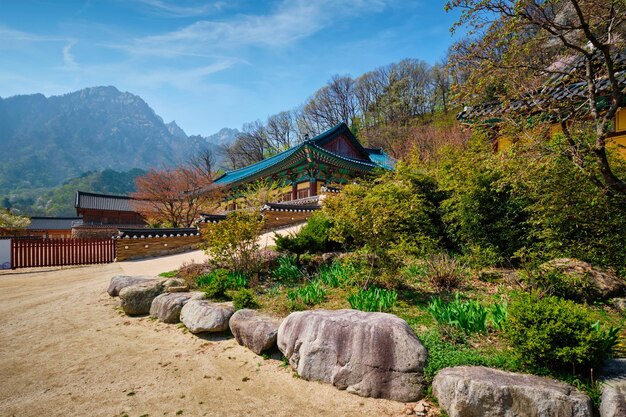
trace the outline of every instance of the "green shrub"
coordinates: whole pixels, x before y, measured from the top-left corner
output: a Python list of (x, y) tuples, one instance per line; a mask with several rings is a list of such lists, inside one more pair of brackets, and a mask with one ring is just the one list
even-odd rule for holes
[(291, 308), (296, 309), (305, 306), (312, 306), (320, 303), (325, 299), (326, 291), (320, 282), (316, 280), (311, 282), (307, 285), (296, 288), (287, 292), (288, 299), (290, 300)]
[(509, 306), (509, 316), (504, 328), (509, 342), (522, 361), (530, 365), (542, 366), (555, 370), (568, 370), (575, 366), (586, 368), (601, 364), (608, 355), (617, 342), (618, 329), (612, 327), (606, 330), (601, 329), (599, 323), (591, 320), (589, 309), (573, 302), (552, 296), (540, 298), (535, 294), (524, 294), (518, 296)]
[(368, 252), (375, 254), (379, 257), (379, 261), (390, 263), (399, 259), (398, 254), (421, 256), (432, 252), (437, 246), (442, 235), (442, 229), (437, 207), (440, 196), (435, 181), (424, 173), (400, 162), (395, 171), (386, 173), (379, 177), (362, 183), (347, 185), (339, 195), (325, 198), (323, 212), (331, 220), (330, 238), (354, 249), (364, 248)]
[(456, 293), (454, 300), (449, 302), (445, 302), (440, 298), (436, 298), (431, 301), (428, 306), (428, 310), (433, 317), (438, 323), (463, 329), (467, 333), (486, 332), (489, 322), (497, 330), (501, 329), (507, 317), (507, 309), (505, 304), (500, 304), (496, 303), (487, 308), (476, 301), (472, 300), (461, 301), (459, 293)]
[(351, 308), (363, 311), (374, 312), (386, 312), (391, 310), (395, 305), (397, 301), (397, 291), (383, 289), (379, 288), (371, 287), (366, 290), (360, 290), (358, 293), (350, 295), (347, 299), (351, 307)]
[(177, 277), (177, 275), (178, 271), (176, 270), (172, 271), (169, 271), (160, 273), (159, 276), (162, 277), (169, 278), (173, 278)]
[(216, 266), (225, 267), (231, 270), (242, 271), (250, 275), (258, 272), (262, 267), (263, 261), (258, 255), (259, 246), (258, 241), (263, 225), (257, 214), (246, 212), (234, 212), (228, 215), (226, 219), (214, 224), (209, 223), (202, 230), (204, 242), (203, 247), (209, 258)]
[(247, 308), (254, 308), (258, 307), (258, 303), (253, 290), (246, 288), (240, 288), (240, 289), (232, 293), (231, 297), (236, 310)]
[(228, 292), (232, 290), (237, 290), (247, 286), (247, 279), (245, 275), (241, 273), (229, 271), (225, 269), (216, 269), (209, 274), (199, 277), (197, 283), (199, 288), (204, 288), (205, 293), (208, 298), (225, 299), (230, 298)]
[(344, 263), (335, 261), (330, 265), (322, 265), (317, 272), (317, 278), (328, 287), (335, 288), (345, 286), (354, 282), (354, 276), (357, 272), (355, 267), (350, 263)]
[(302, 278), (302, 272), (298, 266), (295, 256), (281, 256), (277, 258), (277, 266), (273, 269), (271, 273), (274, 278), (280, 281), (294, 282)]
[(445, 253), (442, 253), (431, 256), (426, 262), (426, 271), (428, 279), (433, 286), (439, 290), (450, 291), (460, 285), (462, 281), (464, 273), (464, 269), (460, 263), (454, 258)]
[(596, 289), (589, 279), (580, 274), (565, 274), (555, 268), (541, 267), (530, 267), (520, 272), (520, 279), (528, 288), (546, 295), (551, 295), (579, 302), (584, 301), (592, 301), (596, 299), (598, 294)]
[(278, 251), (287, 251), (299, 255), (306, 253), (319, 253), (331, 251), (337, 248), (338, 244), (329, 239), (329, 231), (332, 225), (327, 216), (320, 212), (312, 215), (307, 222), (297, 234), (290, 234), (285, 236), (275, 235), (275, 242)]

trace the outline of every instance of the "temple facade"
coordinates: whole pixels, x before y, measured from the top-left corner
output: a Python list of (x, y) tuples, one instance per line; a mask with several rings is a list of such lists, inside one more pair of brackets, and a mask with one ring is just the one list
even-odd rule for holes
[(224, 173), (214, 181), (214, 185), (223, 189), (229, 202), (229, 210), (237, 209), (237, 200), (239, 193), (246, 185), (262, 179), (269, 179), (283, 185), (278, 202), (296, 204), (299, 200), (310, 205), (323, 190), (332, 189), (347, 183), (376, 169), (393, 169), (393, 160), (381, 149), (364, 148), (345, 123), (341, 123), (325, 132), (305, 141), (285, 151), (259, 162), (243, 168)]

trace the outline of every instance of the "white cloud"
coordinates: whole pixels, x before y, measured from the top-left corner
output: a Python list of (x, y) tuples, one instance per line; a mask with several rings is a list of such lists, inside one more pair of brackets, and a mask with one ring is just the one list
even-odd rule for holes
[(206, 15), (222, 10), (227, 4), (223, 2), (213, 2), (213, 3), (196, 6), (181, 6), (168, 1), (158, 0), (137, 0), (138, 2), (151, 8), (156, 12), (163, 15), (174, 17), (190, 17)]
[(63, 48), (62, 52), (63, 56), (63, 60), (66, 66), (71, 67), (75, 67), (78, 65), (77, 64), (73, 55), (71, 52), (71, 48), (76, 45), (77, 41), (76, 40), (72, 40)]
[(109, 45), (135, 55), (148, 55), (165, 57), (186, 56), (202, 56), (213, 53), (217, 50), (230, 50), (249, 46), (275, 48), (287, 46), (312, 35), (329, 26), (340, 24), (341, 20), (366, 13), (376, 13), (382, 11), (391, 0), (282, 0), (271, 13), (263, 15), (237, 15), (230, 19), (221, 21), (213, 20), (200, 20), (181, 29), (163, 34), (139, 38), (128, 44), (120, 45)]

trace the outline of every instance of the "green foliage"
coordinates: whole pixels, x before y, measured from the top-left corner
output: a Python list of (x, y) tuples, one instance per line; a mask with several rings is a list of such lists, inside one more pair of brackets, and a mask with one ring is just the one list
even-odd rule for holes
[(16, 215), (12, 213), (8, 210), (0, 208), (0, 229), (10, 230), (21, 229), (26, 228), (30, 223), (30, 219), (27, 217)]
[(319, 253), (331, 251), (337, 248), (337, 244), (329, 240), (329, 232), (332, 224), (328, 218), (324, 213), (318, 212), (310, 217), (307, 222), (297, 234), (293, 234), (282, 236), (275, 234), (275, 240), (278, 251), (286, 251), (300, 255), (306, 253)]
[(317, 279), (329, 287), (334, 288), (345, 286), (354, 283), (354, 276), (357, 272), (353, 264), (346, 262), (338, 262), (336, 261), (329, 265), (322, 265), (317, 272)]
[(473, 300), (461, 301), (459, 293), (456, 293), (454, 300), (450, 302), (445, 302), (440, 298), (436, 298), (429, 303), (428, 310), (438, 323), (463, 329), (467, 333), (479, 333), (487, 331), (489, 322), (496, 329), (502, 329), (503, 324), (507, 317), (507, 310), (505, 304), (494, 303), (490, 307), (486, 307)]
[(253, 290), (246, 288), (240, 288), (231, 294), (231, 296), (235, 309), (238, 310), (246, 308), (254, 308), (258, 307), (258, 303)]
[(430, 329), (424, 332), (418, 333), (418, 337), (428, 351), (428, 359), (424, 374), (427, 381), (430, 383), (438, 371), (445, 368), (465, 365), (484, 366), (514, 371), (519, 370), (519, 364), (516, 358), (512, 357), (507, 351), (484, 352), (465, 345), (461, 345), (449, 342), (441, 335), (437, 329)]
[(207, 298), (226, 299), (230, 298), (229, 291), (238, 290), (247, 286), (247, 279), (244, 274), (223, 269), (216, 269), (208, 274), (198, 277), (196, 281), (198, 287), (204, 289)]
[(450, 149), (443, 155), (441, 163), (435, 173), (441, 189), (447, 196), (441, 205), (443, 221), (445, 222), (449, 238), (472, 262), (474, 266), (483, 266), (503, 263), (512, 257), (524, 244), (526, 215), (524, 210), (526, 203), (523, 196), (517, 197), (512, 193), (511, 186), (504, 181), (505, 172), (499, 162), (498, 156), (494, 153), (489, 140), (479, 134), (475, 134), (467, 149)]
[(450, 291), (460, 285), (462, 281), (464, 273), (464, 269), (456, 259), (444, 252), (439, 254), (434, 255), (427, 259), (425, 269), (426, 274), (429, 281), (434, 287), (441, 291)]
[(262, 229), (262, 223), (256, 214), (247, 212), (233, 212), (224, 220), (214, 224), (209, 224), (202, 230), (204, 241), (204, 250), (215, 265), (226, 267), (231, 270), (242, 271), (247, 274), (257, 273), (262, 263), (258, 256), (259, 245), (258, 238)]
[(162, 277), (169, 278), (173, 278), (177, 277), (178, 271), (176, 270), (172, 271), (169, 271), (160, 273), (159, 276)]
[(294, 256), (281, 256), (277, 258), (277, 266), (273, 269), (271, 273), (273, 278), (280, 281), (295, 282), (302, 278), (303, 274), (297, 264), (296, 257)]
[(312, 306), (320, 303), (326, 298), (326, 291), (322, 284), (319, 281), (315, 280), (306, 285), (288, 291), (287, 295), (291, 305), (291, 309), (299, 309), (303, 307)]
[(330, 231), (330, 238), (350, 247), (362, 248), (379, 256), (381, 261), (398, 261), (400, 253), (404, 256), (410, 254), (421, 255), (432, 252), (439, 242), (441, 229), (437, 209), (437, 201), (440, 196), (435, 182), (425, 174), (405, 164), (399, 163), (394, 172), (388, 172), (377, 178), (358, 184), (348, 184), (340, 195), (326, 198), (323, 211), (332, 224)]
[(366, 290), (361, 289), (358, 293), (350, 295), (347, 299), (351, 307), (351, 308), (363, 311), (372, 312), (386, 312), (391, 310), (396, 304), (398, 295), (396, 291), (383, 289), (374, 287), (371, 287)]
[[(506, 161), (507, 181), (512, 184), (515, 196), (528, 200), (526, 211), (528, 232), (525, 239), (528, 244), (525, 253), (530, 259), (546, 260), (556, 258), (566, 257), (579, 259), (598, 266), (613, 266), (621, 269), (626, 263), (626, 233), (626, 199), (622, 196), (614, 195), (594, 184), (592, 178), (579, 170), (564, 156), (567, 152), (565, 144), (560, 144), (558, 138), (541, 144), (543, 149), (549, 149), (550, 153), (545, 154), (530, 146), (522, 149)], [(615, 165), (615, 171), (622, 177), (626, 175), (626, 169), (623, 162)]]
[(530, 266), (520, 272), (520, 280), (530, 289), (539, 292), (545, 295), (552, 295), (578, 302), (587, 301), (594, 301), (597, 297), (597, 290), (590, 280), (581, 274), (565, 274), (555, 268), (541, 267), (534, 267)]
[(134, 180), (139, 176), (143, 175), (147, 172), (138, 168), (123, 172), (107, 169), (101, 172), (95, 171), (86, 172), (78, 177), (67, 180), (60, 185), (50, 188), (27, 189), (11, 191), (10, 198), (6, 198), (0, 205), (29, 215), (62, 216), (74, 216), (76, 213), (74, 205), (75, 191), (79, 190), (120, 195), (126, 195), (136, 190)]
[(521, 294), (509, 306), (509, 316), (504, 328), (509, 342), (522, 361), (532, 366), (543, 366), (555, 370), (566, 370), (576, 366), (584, 368), (596, 366), (603, 362), (617, 342), (618, 329), (612, 327), (606, 330), (602, 329), (599, 324), (590, 318), (590, 312), (587, 308), (570, 301), (553, 296), (540, 298), (535, 294)]

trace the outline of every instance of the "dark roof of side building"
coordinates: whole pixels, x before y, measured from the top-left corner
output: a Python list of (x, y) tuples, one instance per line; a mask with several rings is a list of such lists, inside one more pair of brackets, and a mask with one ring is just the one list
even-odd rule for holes
[(82, 217), (39, 217), (31, 217), (31, 223), (27, 227), (28, 230), (68, 230), (72, 229), (72, 226), (78, 222), (82, 221)]
[(126, 196), (112, 195), (93, 193), (89, 192), (77, 191), (75, 199), (75, 208), (103, 210), (110, 211), (131, 212), (135, 212), (131, 205), (132, 197)]

